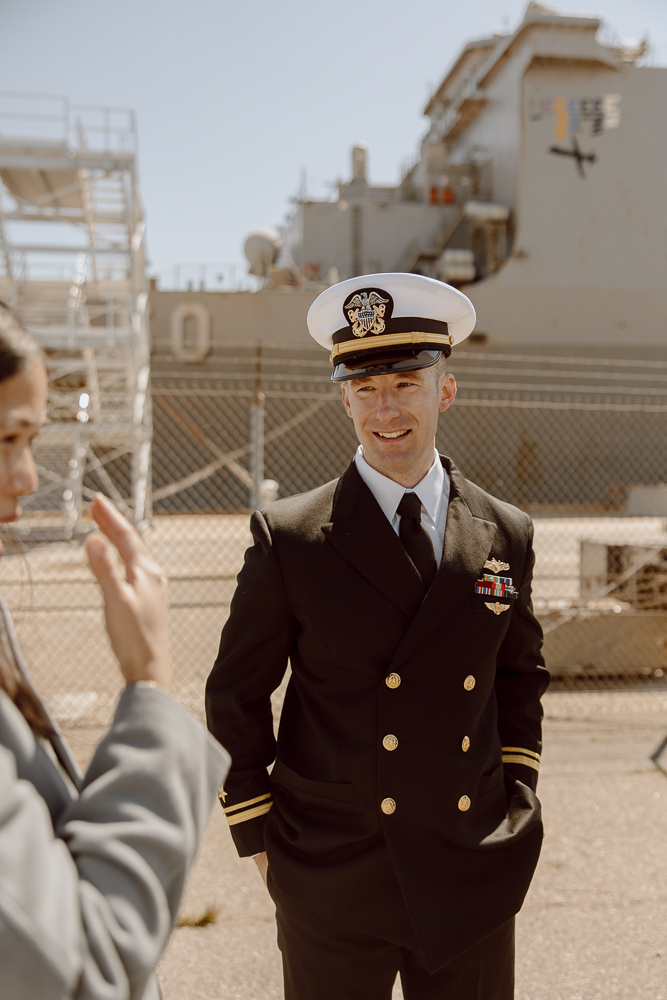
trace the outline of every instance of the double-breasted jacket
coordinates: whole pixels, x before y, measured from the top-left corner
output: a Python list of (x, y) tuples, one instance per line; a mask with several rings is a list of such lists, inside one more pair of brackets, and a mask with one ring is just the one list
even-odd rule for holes
[[(542, 633), (531, 607), (532, 525), (527, 515), (483, 492), (443, 457), (451, 484), (442, 563), (428, 594), (392, 526), (352, 464), (340, 479), (305, 494), (277, 501), (251, 517), (254, 544), (248, 549), (207, 689), (207, 724), (233, 757), (222, 803), (240, 855), (267, 850), (272, 880), (282, 892), (327, 918), (391, 936), (392, 884), (405, 904), (428, 966), (433, 972), (511, 917), (520, 908), (537, 862), (543, 832), (535, 791), (541, 746), (541, 696), (549, 680), (541, 654)], [(270, 697), (285, 675), (288, 659), (292, 668), (275, 740)]]

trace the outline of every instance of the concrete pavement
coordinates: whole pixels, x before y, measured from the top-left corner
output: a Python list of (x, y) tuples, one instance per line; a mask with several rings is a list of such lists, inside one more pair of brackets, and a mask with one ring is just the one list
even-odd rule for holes
[[(667, 1000), (667, 778), (649, 758), (667, 735), (667, 688), (655, 690), (550, 693), (546, 696), (545, 749), (539, 791), (544, 807), (546, 836), (540, 865), (517, 925), (517, 1000)], [(276, 947), (272, 905), (252, 861), (237, 859), (220, 809), (215, 810), (187, 889), (181, 914), (196, 917), (210, 905), (219, 908), (216, 923), (203, 928), (186, 927), (175, 930), (159, 970), (165, 1000), (279, 1000), (282, 996), (279, 954)], [(79, 757), (86, 759), (100, 731), (76, 727), (67, 732)], [(397, 984), (394, 999), (403, 996)]]

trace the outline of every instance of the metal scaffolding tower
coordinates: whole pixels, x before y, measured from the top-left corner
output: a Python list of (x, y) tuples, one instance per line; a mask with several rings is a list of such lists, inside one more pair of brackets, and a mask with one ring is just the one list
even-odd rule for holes
[(70, 105), (65, 98), (0, 93), (0, 299), (13, 308), (44, 349), (49, 373), (49, 424), (39, 439), (36, 460), (40, 467), (40, 491), (28, 506), (28, 527), (36, 537), (69, 538), (85, 530), (86, 502), (98, 488), (113, 498), (141, 531), (149, 523), (151, 506), (150, 490), (151, 412), (149, 388), (149, 341), (144, 252), (144, 226), (136, 173), (136, 129), (133, 111)]

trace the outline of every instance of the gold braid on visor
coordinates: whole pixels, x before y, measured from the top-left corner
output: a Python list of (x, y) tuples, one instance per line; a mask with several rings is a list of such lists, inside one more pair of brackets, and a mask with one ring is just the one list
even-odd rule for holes
[(443, 344), (451, 347), (455, 341), (451, 334), (439, 334), (419, 332), (406, 332), (384, 335), (377, 335), (367, 340), (361, 340), (345, 341), (334, 345), (330, 355), (330, 362), (334, 364), (334, 359), (340, 355), (370, 349), (412, 344), (417, 345), (426, 343), (433, 344)]

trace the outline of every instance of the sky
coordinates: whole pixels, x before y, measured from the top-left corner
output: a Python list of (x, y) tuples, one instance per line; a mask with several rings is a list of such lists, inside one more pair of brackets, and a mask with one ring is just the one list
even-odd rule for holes
[[(465, 42), (500, 31), (513, 31), (521, 21), (529, 0), (343, 0), (308, 3), (303, 0), (105, 0), (0, 0), (0, 91), (61, 95), (72, 103), (134, 108), (138, 119), (140, 188), (147, 219), (149, 270), (163, 286), (173, 279), (175, 264), (233, 265), (237, 282), (247, 270), (242, 248), (247, 234), (258, 228), (276, 228), (284, 219), (305, 177), (308, 194), (327, 197), (338, 180), (350, 177), (350, 148), (359, 141), (367, 145), (369, 177), (372, 183), (397, 183), (403, 164), (414, 157), (427, 125), (422, 108)], [(649, 37), (652, 65), (667, 65), (667, 2), (660, 0), (569, 0), (566, 6), (550, 3), (556, 9), (599, 14), (611, 35), (625, 42)]]

